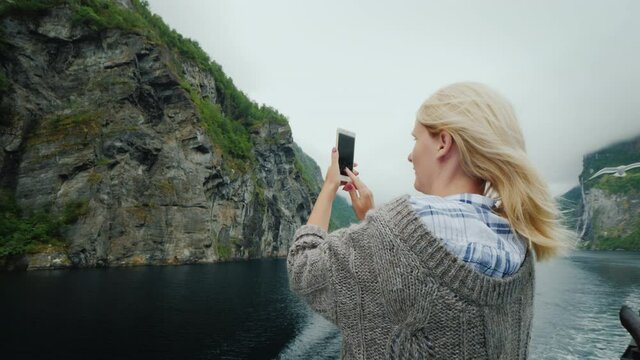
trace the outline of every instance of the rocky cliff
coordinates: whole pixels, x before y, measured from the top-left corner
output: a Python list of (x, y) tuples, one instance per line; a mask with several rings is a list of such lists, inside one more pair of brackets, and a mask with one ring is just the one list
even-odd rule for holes
[(581, 246), (588, 249), (605, 250), (640, 250), (640, 168), (628, 170), (624, 176), (616, 176), (612, 174), (605, 174), (592, 178), (599, 170), (605, 167), (615, 167), (640, 162), (640, 136), (636, 138), (614, 144), (584, 156), (583, 161), (583, 170), (580, 176), (580, 185), (563, 195), (563, 207), (569, 219), (569, 223), (580, 235), (582, 241)]
[(286, 118), (270, 107), (260, 106), (247, 99), (193, 41), (180, 37), (138, 1), (77, 1), (10, 2), (0, 7), (0, 186), (21, 213), (15, 218), (34, 219), (29, 226), (50, 221), (53, 225), (43, 231), (43, 236), (18, 236), (5, 230), (5, 252), (0, 264), (32, 269), (71, 266), (78, 267), (212, 262), (231, 259), (285, 256), (296, 228), (307, 218), (318, 190), (319, 169), (302, 162)]

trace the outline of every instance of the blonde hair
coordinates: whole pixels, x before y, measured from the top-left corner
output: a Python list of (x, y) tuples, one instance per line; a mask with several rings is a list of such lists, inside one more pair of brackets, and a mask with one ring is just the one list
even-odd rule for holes
[(484, 195), (498, 200), (495, 209), (496, 213), (508, 220), (516, 232), (528, 240), (529, 247), (533, 247), (538, 262), (564, 253), (575, 245), (577, 237), (575, 233), (562, 225), (562, 215), (545, 182), (533, 166), (526, 153), (524, 139), (511, 104), (502, 96), (485, 85), (473, 82), (462, 82), (449, 85), (440, 89), (423, 103), (417, 113), (417, 122), (425, 126), (431, 134), (438, 134), (442, 131), (449, 132), (458, 148), (463, 171), (470, 176), (484, 181)]

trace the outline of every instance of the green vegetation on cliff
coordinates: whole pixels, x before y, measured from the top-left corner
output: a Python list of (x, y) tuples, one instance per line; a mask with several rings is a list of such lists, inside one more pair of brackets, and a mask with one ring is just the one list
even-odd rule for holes
[(23, 217), (13, 197), (7, 190), (0, 190), (0, 256), (13, 255), (21, 255), (27, 253), (40, 252), (49, 245), (55, 250), (62, 251), (66, 248), (66, 244), (61, 235), (61, 230), (63, 226), (71, 224), (75, 222), (88, 211), (88, 201), (74, 201), (67, 204), (60, 215), (53, 215), (45, 209), (37, 212), (27, 217)]
[(132, 0), (133, 4), (136, 9), (135, 14), (140, 16), (143, 26), (129, 29), (135, 30), (148, 37), (153, 41), (163, 44), (181, 56), (192, 61), (204, 71), (208, 72), (214, 79), (216, 86), (216, 94), (218, 104), (214, 105), (202, 98), (200, 94), (192, 89), (188, 90), (204, 121), (205, 127), (214, 144), (218, 144), (223, 152), (229, 157), (237, 160), (234, 167), (242, 169), (247, 166), (241, 166), (238, 162), (253, 163), (252, 146), (249, 134), (250, 127), (263, 125), (268, 122), (273, 122), (283, 125), (288, 125), (287, 119), (276, 110), (268, 106), (259, 105), (248, 98), (223, 71), (221, 66), (211, 59), (196, 41), (186, 38), (171, 28), (157, 15), (151, 13), (147, 1)]
[(215, 253), (216, 253), (219, 259), (219, 260), (226, 261), (231, 259), (233, 254), (231, 246), (231, 244), (227, 242), (228, 243), (221, 243), (219, 239), (215, 237), (213, 241), (214, 245)]
[[(46, 117), (41, 120), (41, 124), (39, 129), (28, 138), (28, 145), (35, 145), (41, 143), (49, 143), (59, 141), (65, 138), (71, 133), (88, 140), (98, 135), (100, 128), (100, 121), (104, 116), (104, 111), (81, 111), (81, 112), (65, 115), (64, 116), (56, 115)], [(60, 150), (68, 146), (73, 146), (72, 142), (71, 144), (60, 145)]]
[[(169, 67), (174, 69), (176, 76), (182, 80), (181, 85), (190, 95), (199, 112), (208, 135), (224, 156), (226, 165), (234, 169), (246, 171), (253, 165), (252, 145), (249, 132), (252, 127), (259, 126), (269, 122), (284, 125), (288, 124), (286, 117), (271, 107), (257, 104), (246, 96), (223, 71), (221, 66), (211, 59), (196, 41), (186, 38), (168, 26), (161, 17), (151, 12), (147, 1), (132, 0), (134, 12), (110, 0), (21, 0), (4, 2), (0, 7), (0, 19), (7, 16), (39, 16), (55, 6), (67, 6), (73, 13), (73, 24), (86, 26), (95, 31), (101, 31), (107, 29), (118, 29), (139, 34), (145, 37), (152, 43), (165, 46), (178, 56)], [(184, 80), (180, 71), (175, 71), (183, 59), (190, 60), (212, 76), (216, 85), (217, 104), (212, 104), (207, 100), (203, 99), (200, 93), (190, 88)], [(0, 76), (0, 92), (3, 86), (3, 78)]]
[(640, 228), (637, 228), (634, 232), (626, 236), (622, 237), (598, 236), (594, 244), (594, 249), (603, 250), (615, 250), (636, 251), (640, 251)]
[[(640, 188), (635, 187), (631, 184), (638, 184), (636, 179), (630, 178), (631, 180), (625, 179), (628, 177), (615, 177), (610, 174), (606, 175), (601, 175), (595, 179), (589, 180), (590, 177), (601, 169), (607, 167), (614, 167), (622, 165), (626, 165), (640, 161), (640, 136), (632, 139), (618, 142), (599, 150), (586, 155), (582, 160), (582, 172), (580, 176), (585, 187), (585, 192), (592, 187), (595, 186), (607, 191), (610, 190), (614, 192), (623, 191), (623, 188), (630, 188), (622, 183), (626, 183), (637, 190)], [(631, 170), (627, 175), (636, 172), (640, 170)], [(620, 183), (619, 187), (616, 183)]]
[(304, 184), (310, 193), (318, 193), (323, 183), (321, 170), (313, 159), (303, 152), (301, 148), (294, 142), (293, 147), (295, 158), (294, 166), (301, 176)]
[(294, 162), (295, 169), (301, 174), (302, 179), (303, 183), (307, 189), (319, 189), (321, 185), (318, 184), (318, 180), (313, 177), (308, 169), (299, 158), (296, 158)]
[(268, 106), (259, 105), (251, 100), (241, 91), (235, 85), (232, 80), (223, 72), (222, 67), (210, 58), (197, 42), (184, 37), (166, 24), (160, 16), (151, 13), (147, 1), (132, 0), (136, 11), (144, 21), (143, 34), (147, 35), (157, 41), (164, 44), (182, 56), (196, 63), (199, 67), (212, 75), (216, 83), (216, 90), (221, 109), (225, 116), (240, 122), (246, 127), (271, 121), (284, 125), (288, 124), (286, 118), (276, 110)]
[(181, 85), (190, 95), (199, 112), (202, 124), (213, 143), (224, 153), (228, 155), (227, 161), (231, 168), (245, 170), (247, 170), (247, 165), (254, 161), (254, 156), (252, 150), (251, 140), (248, 131), (238, 122), (232, 121), (223, 114), (218, 104), (214, 104), (202, 98), (199, 93), (192, 88), (186, 81), (181, 81)]
[[(602, 228), (600, 224), (599, 218), (601, 214), (600, 210), (596, 210), (591, 220), (594, 225), (594, 240), (586, 247), (597, 250), (617, 250), (640, 251), (640, 220), (636, 220), (633, 224), (621, 224), (614, 227)], [(629, 233), (629, 229), (633, 230)]]
[(626, 176), (622, 177), (617, 177), (609, 174), (607, 175), (602, 175), (598, 178), (592, 180), (593, 182), (592, 187), (600, 189), (612, 194), (623, 194), (640, 193), (640, 169), (632, 169), (626, 173)]

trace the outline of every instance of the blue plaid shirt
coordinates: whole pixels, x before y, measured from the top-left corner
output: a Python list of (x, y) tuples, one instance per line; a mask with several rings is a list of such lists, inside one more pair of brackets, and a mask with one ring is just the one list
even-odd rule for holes
[(435, 235), (442, 238), (446, 247), (454, 254), (478, 271), (489, 276), (501, 278), (517, 272), (524, 259), (527, 244), (524, 239), (516, 234), (507, 220), (492, 211), (496, 200), (482, 195), (470, 193), (462, 193), (443, 197), (431, 195), (410, 196), (409, 201), (428, 229)]

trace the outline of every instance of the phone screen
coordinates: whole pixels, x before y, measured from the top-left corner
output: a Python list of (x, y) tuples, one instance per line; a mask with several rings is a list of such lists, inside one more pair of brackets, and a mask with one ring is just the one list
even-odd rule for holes
[(355, 138), (339, 132), (338, 137), (338, 144), (339, 160), (340, 174), (346, 176), (348, 175), (344, 170), (345, 167), (348, 167), (352, 172), (353, 170), (354, 154)]

